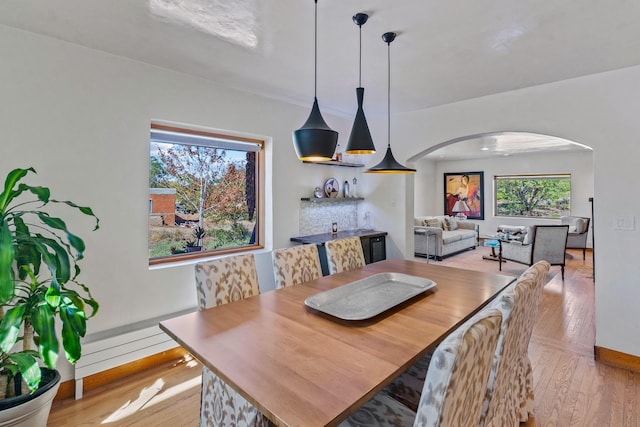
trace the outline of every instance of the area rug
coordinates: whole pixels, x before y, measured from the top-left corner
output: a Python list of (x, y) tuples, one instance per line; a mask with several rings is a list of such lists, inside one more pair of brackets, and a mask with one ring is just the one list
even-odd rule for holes
[[(507, 261), (502, 263), (502, 271), (499, 271), (498, 261), (483, 259), (483, 256), (489, 256), (492, 248), (480, 246), (475, 249), (468, 250), (445, 258), (441, 261), (419, 257), (414, 257), (415, 261), (428, 262), (434, 264), (490, 273), (509, 275), (518, 277), (528, 269), (527, 265), (516, 263), (517, 262)], [(561, 281), (561, 266), (552, 266), (549, 271), (547, 283), (556, 278)], [(575, 255), (567, 259), (567, 265), (565, 268), (565, 275), (570, 274), (571, 262), (578, 259), (582, 262), (582, 255), (581, 250), (577, 250), (580, 254), (580, 256)]]

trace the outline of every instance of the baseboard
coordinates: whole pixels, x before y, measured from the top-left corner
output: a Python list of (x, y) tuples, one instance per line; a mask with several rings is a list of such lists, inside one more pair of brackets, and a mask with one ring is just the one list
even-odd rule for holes
[[(84, 378), (84, 392), (111, 382), (134, 374), (157, 366), (164, 363), (173, 362), (181, 359), (189, 353), (181, 347), (176, 348), (143, 358)], [(71, 398), (75, 398), (75, 379), (62, 382), (54, 400), (54, 401)]]
[(608, 365), (625, 369), (636, 372), (640, 372), (640, 357), (597, 346), (594, 346), (594, 354), (595, 360)]

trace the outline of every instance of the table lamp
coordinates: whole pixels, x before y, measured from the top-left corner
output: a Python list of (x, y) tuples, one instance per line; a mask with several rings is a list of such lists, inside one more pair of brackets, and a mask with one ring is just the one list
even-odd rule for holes
[(452, 210), (453, 213), (456, 213), (455, 217), (458, 219), (462, 220), (466, 220), (467, 216), (462, 212), (466, 212), (470, 211), (470, 209), (464, 200), (457, 200)]

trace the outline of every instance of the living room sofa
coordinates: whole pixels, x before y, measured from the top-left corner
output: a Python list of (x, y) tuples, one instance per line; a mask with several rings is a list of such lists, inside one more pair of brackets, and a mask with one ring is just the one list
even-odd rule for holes
[(477, 245), (478, 231), (478, 226), (474, 223), (470, 221), (459, 220), (453, 217), (445, 216), (419, 216), (414, 218), (414, 251), (416, 256), (427, 257), (431, 257), (440, 260), (444, 257), (469, 249), (475, 249)]

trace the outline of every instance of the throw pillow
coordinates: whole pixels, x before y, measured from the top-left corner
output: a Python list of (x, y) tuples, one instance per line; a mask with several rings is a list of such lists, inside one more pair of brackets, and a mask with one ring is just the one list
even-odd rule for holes
[(441, 224), (439, 219), (435, 218), (429, 218), (424, 220), (424, 226), (431, 227), (436, 227), (441, 228)]
[(447, 228), (448, 231), (453, 231), (457, 229), (458, 227), (458, 223), (456, 219), (452, 218), (446, 218), (445, 221)]

